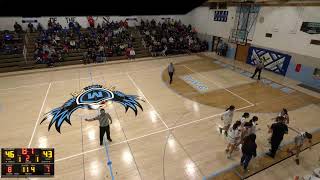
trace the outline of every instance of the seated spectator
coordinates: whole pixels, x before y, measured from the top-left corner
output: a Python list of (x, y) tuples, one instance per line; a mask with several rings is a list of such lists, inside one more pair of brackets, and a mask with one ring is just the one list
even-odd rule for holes
[(151, 54), (151, 56), (156, 56), (155, 48), (151, 45), (149, 47), (149, 51)]
[(11, 34), (6, 33), (4, 36), (5, 44), (7, 42), (11, 42), (13, 39), (13, 35)]
[(69, 48), (67, 43), (64, 43), (63, 48), (63, 52), (65, 53), (69, 53)]
[(169, 43), (174, 43), (174, 40), (172, 36), (169, 38)]
[(68, 24), (69, 29), (74, 30), (75, 24), (74, 26), (74, 22), (70, 21)]
[(70, 47), (71, 49), (75, 49), (76, 48), (76, 44), (75, 40), (71, 39), (73, 40), (70, 40)]
[(88, 17), (88, 22), (91, 28), (94, 28), (94, 22), (95, 24), (93, 17), (91, 16)]
[(16, 44), (13, 46), (12, 53), (15, 54), (19, 54), (19, 49), (17, 45)]
[(61, 39), (60, 38), (57, 33), (54, 38), (56, 42), (60, 42)]
[(57, 61), (59, 62), (63, 62), (64, 60), (64, 59), (60, 51), (57, 53)]
[(37, 27), (37, 31), (41, 32), (43, 29), (42, 25), (39, 23), (38, 23)]
[(34, 32), (34, 27), (32, 23), (30, 22), (28, 25), (29, 32), (32, 33)]
[(101, 43), (98, 48), (98, 51), (99, 53), (104, 52), (104, 47)]
[(15, 21), (14, 28), (15, 32), (19, 34), (20, 33), (22, 32), (22, 28), (21, 25), (16, 22)]
[(49, 52), (49, 48), (48, 44), (44, 44), (42, 47), (43, 51), (45, 52)]
[(53, 22), (51, 21), (51, 17), (48, 22), (48, 28), (52, 28), (53, 26)]

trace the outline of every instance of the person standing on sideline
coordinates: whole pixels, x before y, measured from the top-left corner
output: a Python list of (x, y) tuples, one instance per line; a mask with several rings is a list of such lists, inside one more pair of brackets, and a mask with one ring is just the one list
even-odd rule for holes
[(222, 134), (222, 130), (224, 130), (225, 136), (228, 136), (228, 131), (232, 123), (233, 116), (235, 108), (235, 106), (231, 105), (228, 109), (227, 107), (225, 114), (224, 112), (222, 116), (221, 117), (222, 122), (223, 120), (224, 126), (225, 127), (219, 127), (220, 134)]
[(253, 80), (257, 72), (258, 74), (259, 72), (258, 76), (258, 80), (260, 80), (260, 78), (261, 72), (264, 67), (264, 66), (263, 62), (260, 62), (260, 60), (258, 60), (256, 66), (255, 72), (254, 73), (251, 77)]
[(297, 165), (299, 165), (299, 155), (301, 151), (301, 149), (304, 143), (304, 141), (308, 139), (309, 147), (310, 151), (311, 150), (312, 142), (312, 135), (310, 133), (306, 132), (302, 133), (299, 133), (294, 139), (295, 145), (291, 150), (290, 148), (286, 151), (290, 154), (292, 155), (295, 153), (292, 151), (296, 151), (296, 155), (295, 160)]
[(283, 139), (284, 134), (288, 134), (288, 128), (286, 124), (284, 123), (284, 119), (281, 115), (280, 117), (277, 117), (276, 123), (272, 124), (269, 130), (269, 133), (272, 133), (271, 140), (271, 147), (270, 152), (267, 153), (267, 155), (273, 158), (274, 158), (277, 150)]
[(172, 82), (172, 80), (175, 69), (172, 62), (171, 62), (168, 67), (168, 71), (170, 79), (170, 85)]
[(101, 109), (99, 115), (91, 119), (84, 119), (87, 121), (99, 120), (100, 128), (100, 145), (103, 145), (103, 137), (106, 132), (107, 136), (107, 138), (111, 143), (112, 141), (112, 140), (110, 136), (110, 131), (109, 120), (111, 125), (112, 123), (112, 119), (108, 112), (107, 114), (104, 109)]
[(257, 146), (255, 142), (256, 138), (256, 135), (254, 134), (250, 134), (250, 135), (244, 138), (244, 140), (241, 150), (242, 148), (242, 155), (240, 163), (241, 166), (243, 166), (245, 172), (247, 172), (247, 168), (252, 157), (256, 157), (256, 152)]

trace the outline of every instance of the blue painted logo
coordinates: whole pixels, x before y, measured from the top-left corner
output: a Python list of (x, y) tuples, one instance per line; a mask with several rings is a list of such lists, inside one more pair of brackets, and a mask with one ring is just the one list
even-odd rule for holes
[(114, 98), (114, 94), (110, 91), (106, 89), (100, 88), (93, 88), (84, 92), (77, 97), (77, 104), (85, 104), (100, 103), (100, 102), (108, 100)]
[(44, 122), (45, 120), (50, 119), (50, 122), (48, 128), (48, 132), (54, 123), (56, 129), (60, 134), (60, 129), (63, 123), (66, 122), (71, 125), (71, 117), (72, 113), (81, 108), (84, 109), (97, 109), (101, 108), (106, 105), (107, 101), (116, 102), (124, 106), (126, 113), (128, 109), (133, 110), (136, 116), (138, 111), (138, 107), (143, 111), (142, 105), (137, 100), (143, 100), (139, 96), (133, 95), (127, 95), (119, 91), (114, 91), (107, 89), (103, 88), (103, 86), (99, 85), (93, 85), (84, 88), (80, 94), (76, 95), (73, 94), (73, 97), (66, 102), (60, 107), (54, 109), (45, 114), (40, 124)]

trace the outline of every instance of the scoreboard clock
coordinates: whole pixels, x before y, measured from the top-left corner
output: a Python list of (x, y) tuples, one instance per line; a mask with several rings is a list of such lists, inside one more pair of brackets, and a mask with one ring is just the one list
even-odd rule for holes
[(47, 177), (54, 176), (54, 148), (1, 148), (1, 177), (43, 177), (43, 176)]

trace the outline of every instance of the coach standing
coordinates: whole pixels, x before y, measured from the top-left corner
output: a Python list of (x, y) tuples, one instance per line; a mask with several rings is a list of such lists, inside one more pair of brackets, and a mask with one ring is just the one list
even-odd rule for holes
[(111, 143), (112, 141), (112, 139), (110, 137), (110, 131), (109, 120), (111, 125), (112, 123), (112, 119), (110, 115), (108, 114), (110, 113), (106, 113), (104, 109), (101, 109), (99, 115), (91, 119), (84, 119), (87, 121), (99, 120), (100, 128), (100, 145), (103, 145), (103, 137), (106, 132), (107, 136), (107, 138)]
[(170, 79), (170, 85), (172, 82), (172, 80), (175, 69), (174, 68), (173, 63), (170, 63), (168, 67), (168, 71)]
[(258, 76), (258, 80), (260, 80), (260, 78), (261, 72), (264, 67), (264, 66), (263, 62), (260, 62), (260, 60), (258, 60), (256, 66), (256, 68), (254, 74), (250, 77), (253, 78), (254, 78), (257, 72), (258, 74), (259, 72)]
[(269, 153), (266, 154), (274, 159), (277, 150), (283, 139), (284, 134), (288, 134), (288, 128), (286, 124), (284, 123), (284, 119), (282, 116), (278, 116), (280, 117), (277, 117), (277, 122), (273, 124), (272, 125), (269, 130), (269, 134), (270, 133), (272, 132), (271, 141), (271, 148)]

